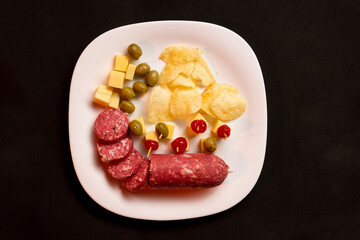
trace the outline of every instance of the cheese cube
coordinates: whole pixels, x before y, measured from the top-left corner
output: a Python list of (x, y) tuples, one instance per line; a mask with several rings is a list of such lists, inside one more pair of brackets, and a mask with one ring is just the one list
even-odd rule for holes
[(122, 72), (112, 71), (111, 71), (109, 75), (108, 84), (108, 86), (116, 88), (118, 88), (122, 89), (123, 87), (125, 75), (126, 74)]
[(159, 142), (158, 139), (157, 135), (155, 131), (152, 131), (145, 134), (145, 140), (152, 140), (158, 142)]
[(223, 125), (225, 125), (223, 122), (218, 119), (217, 119), (214, 124), (211, 131), (217, 136), (217, 132), (218, 128), (222, 126)]
[(166, 123), (164, 124), (167, 126), (168, 130), (168, 136), (164, 139), (172, 139), (173, 137), (175, 125)]
[(135, 73), (135, 72), (137, 65), (131, 64), (129, 64), (126, 72), (125, 79), (128, 80), (133, 80)]
[(96, 91), (97, 92), (105, 94), (111, 96), (113, 91), (113, 88), (108, 86), (103, 85), (99, 85)]
[(103, 94), (105, 93), (96, 92), (94, 98), (93, 97), (93, 102), (94, 102), (101, 105), (106, 107), (109, 104), (111, 95)]
[(142, 133), (143, 134), (147, 133), (146, 132), (146, 127), (143, 117), (140, 117), (133, 120), (137, 120), (141, 125), (143, 130)]
[(209, 126), (208, 122), (206, 120), (203, 116), (203, 115), (199, 113), (189, 122), (188, 126), (187, 126), (190, 131), (191, 132), (196, 135), (199, 135), (193, 131), (191, 127), (191, 123), (195, 120), (204, 120), (206, 124), (207, 128)]
[(129, 58), (128, 56), (116, 55), (115, 58), (115, 62), (114, 69), (117, 71), (126, 72), (126, 71), (128, 67), (129, 62)]
[(118, 108), (119, 106), (120, 98), (120, 94), (121, 93), (117, 92), (114, 91), (111, 96), (110, 99), (109, 106), (113, 108)]

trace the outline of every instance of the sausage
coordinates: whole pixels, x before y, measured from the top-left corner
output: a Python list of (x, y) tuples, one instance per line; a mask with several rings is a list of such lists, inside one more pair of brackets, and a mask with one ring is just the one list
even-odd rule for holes
[(123, 159), (111, 161), (109, 164), (107, 169), (111, 176), (115, 178), (120, 180), (124, 180), (126, 178), (133, 176), (139, 169), (144, 159), (141, 155), (136, 149), (132, 148), (132, 149), (129, 155)]
[(120, 110), (119, 108), (116, 109), (110, 108), (99, 114), (95, 122), (95, 131), (98, 138), (103, 141), (108, 142), (115, 142), (125, 137), (128, 130), (129, 122), (128, 115)]
[(219, 185), (224, 181), (228, 174), (228, 165), (219, 157), (213, 154), (199, 153), (194, 153), (192, 154), (152, 154), (150, 158), (150, 169), (149, 186), (152, 188), (197, 188), (214, 187)]
[(128, 136), (117, 142), (113, 143), (107, 143), (100, 140), (97, 143), (97, 149), (99, 153), (99, 154), (102, 158), (101, 160), (105, 162), (107, 162), (118, 159), (121, 159), (125, 157), (129, 154), (133, 147), (133, 143), (132, 138)]
[(130, 191), (138, 191), (146, 187), (148, 183), (149, 168), (150, 164), (149, 160), (146, 158), (144, 158), (144, 159), (139, 170), (131, 177), (127, 178), (123, 181), (123, 186)]

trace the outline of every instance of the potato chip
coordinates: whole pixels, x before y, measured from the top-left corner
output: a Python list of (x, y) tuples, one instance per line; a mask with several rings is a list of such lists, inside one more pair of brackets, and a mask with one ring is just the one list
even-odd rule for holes
[(166, 64), (161, 73), (159, 79), (159, 84), (162, 86), (164, 86), (169, 83), (173, 81), (181, 74), (182, 74), (187, 77), (193, 72), (195, 65), (195, 63), (194, 62), (190, 62), (188, 63), (175, 65), (173, 64)]
[(161, 73), (160, 72), (159, 81), (159, 85), (164, 86), (165, 86), (170, 82), (177, 78), (180, 73), (181, 73), (181, 67), (177, 66), (178, 65), (166, 64), (163, 69)]
[(241, 96), (235, 93), (231, 92), (225, 92), (223, 93), (222, 93), (216, 98), (214, 100), (211, 104), (211, 109), (215, 116), (222, 121), (229, 121), (235, 119), (239, 117), (243, 114), (246, 109), (247, 104), (246, 103), (245, 99)]
[(195, 66), (195, 62), (189, 62), (183, 65), (183, 69), (181, 71), (182, 75), (183, 74), (187, 77), (189, 77), (191, 75), (194, 70)]
[(200, 56), (199, 61), (195, 63), (195, 68), (191, 75), (194, 80), (202, 86), (206, 87), (213, 83), (217, 82), (216, 81), (214, 77), (204, 59)]
[(169, 121), (173, 119), (170, 114), (169, 108), (172, 92), (166, 87), (156, 86), (151, 92), (149, 99), (148, 107), (147, 118), (150, 123), (155, 123), (161, 121)]
[(195, 113), (200, 109), (202, 102), (202, 96), (197, 91), (192, 89), (188, 89), (176, 88), (173, 93), (171, 97), (170, 106), (170, 113), (174, 118), (185, 119), (191, 115), (191, 114)]
[(162, 59), (165, 63), (176, 64), (181, 64), (189, 62), (193, 62), (198, 60), (202, 52), (202, 51), (197, 48), (188, 47), (182, 46), (172, 46), (165, 48), (160, 55), (160, 59)]
[(216, 82), (215, 78), (210, 69), (208, 65), (202, 56), (200, 56), (199, 61), (206, 70), (207, 71), (209, 75), (209, 79), (202, 80), (202, 84), (205, 86), (207, 86), (211, 84), (211, 83), (215, 83)]
[(196, 84), (192, 81), (191, 77), (187, 77), (182, 74), (180, 74), (177, 78), (169, 83), (168, 86), (172, 88), (179, 87), (191, 88), (195, 88), (196, 86)]
[(201, 110), (209, 115), (213, 117), (215, 117), (214, 113), (212, 111), (210, 106), (213, 102), (220, 94), (225, 93), (231, 93), (238, 94), (238, 89), (234, 86), (229, 84), (223, 83), (214, 83), (210, 85), (201, 93), (201, 94), (203, 98), (202, 103)]

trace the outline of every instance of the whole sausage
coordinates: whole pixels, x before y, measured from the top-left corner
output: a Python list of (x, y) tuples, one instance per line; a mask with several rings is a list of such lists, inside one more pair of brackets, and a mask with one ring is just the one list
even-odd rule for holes
[(192, 154), (152, 154), (150, 158), (150, 169), (149, 186), (152, 188), (197, 188), (214, 187), (219, 185), (224, 181), (228, 174), (228, 165), (219, 157), (213, 154), (199, 153), (194, 153)]

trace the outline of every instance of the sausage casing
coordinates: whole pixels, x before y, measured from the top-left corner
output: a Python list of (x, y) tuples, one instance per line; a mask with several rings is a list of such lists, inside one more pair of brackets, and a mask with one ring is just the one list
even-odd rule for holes
[(224, 181), (228, 174), (228, 165), (219, 157), (213, 154), (199, 153), (190, 153), (188, 154), (152, 154), (150, 158), (150, 169), (149, 186), (152, 188), (199, 188), (214, 187), (219, 185)]

